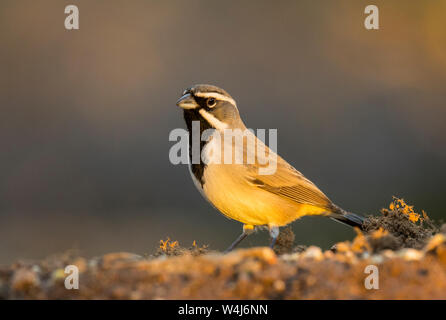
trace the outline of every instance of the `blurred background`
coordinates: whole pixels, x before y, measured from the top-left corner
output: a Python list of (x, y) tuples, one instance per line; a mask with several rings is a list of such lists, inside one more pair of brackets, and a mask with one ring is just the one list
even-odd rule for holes
[[(348, 210), (363, 214), (376, 214), (391, 201), (393, 195), (402, 197), (417, 210), (424, 209), (434, 219), (444, 218), (446, 139), (446, 1), (373, 1), (380, 11), (380, 31), (369, 31), (364, 28), (364, 9), (370, 1), (271, 1), (200, 1), (196, 0), (142, 1), (47, 1), (1, 0), (0, 9), (0, 263), (10, 263), (17, 259), (37, 259), (75, 247), (87, 257), (117, 251), (153, 254), (161, 239), (171, 238), (188, 247), (194, 240), (213, 249), (224, 249), (240, 234), (241, 224), (226, 219), (208, 204), (194, 187), (186, 165), (172, 166), (167, 154), (173, 143), (168, 141), (169, 131), (184, 126), (181, 111), (174, 105), (184, 88), (197, 83), (215, 84), (227, 90), (237, 101), (242, 116), (249, 128), (277, 128), (279, 153), (320, 187), (335, 203)], [(307, 217), (292, 224), (297, 244), (313, 244), (328, 248), (335, 242), (353, 238), (353, 230), (324, 218)], [(67, 31), (64, 27), (64, 7), (76, 3), (80, 12), (80, 30)], [(267, 245), (268, 237), (264, 231), (247, 239), (242, 246)]]

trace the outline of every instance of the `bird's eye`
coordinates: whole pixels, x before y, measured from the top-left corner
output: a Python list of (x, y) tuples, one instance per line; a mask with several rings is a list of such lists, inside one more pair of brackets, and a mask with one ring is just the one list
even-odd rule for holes
[(214, 107), (216, 104), (216, 99), (214, 98), (211, 98), (207, 99), (207, 106), (210, 107)]

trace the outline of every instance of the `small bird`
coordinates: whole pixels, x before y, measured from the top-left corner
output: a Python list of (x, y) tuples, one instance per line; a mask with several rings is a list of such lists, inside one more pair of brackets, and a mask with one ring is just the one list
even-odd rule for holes
[[(273, 247), (279, 234), (279, 228), (286, 225), (299, 218), (309, 215), (320, 215), (329, 217), (339, 222), (355, 227), (361, 228), (364, 218), (352, 213), (347, 212), (334, 204), (318, 187), (292, 166), (266, 146), (254, 134), (248, 131), (240, 116), (235, 100), (224, 90), (213, 85), (199, 84), (185, 90), (176, 104), (183, 109), (184, 117), (189, 133), (189, 169), (195, 185), (206, 199), (226, 217), (243, 223), (243, 232), (229, 247), (226, 252), (230, 251), (257, 228), (268, 228), (271, 238), (270, 247)], [(265, 154), (275, 155), (275, 171), (271, 174), (259, 174), (259, 170), (265, 159), (256, 158), (263, 156), (256, 155), (255, 163), (226, 163), (220, 158), (216, 160), (216, 149), (210, 147), (218, 141), (222, 144), (222, 150), (228, 148), (234, 151), (241, 151), (245, 159), (249, 153), (245, 144), (236, 144), (233, 139), (223, 139), (228, 129), (232, 129), (232, 133), (249, 132), (243, 139), (252, 138), (257, 145), (263, 146), (266, 150)], [(221, 135), (222, 139), (217, 139), (212, 135), (200, 143), (201, 156), (199, 161), (192, 162), (192, 130), (194, 120), (199, 122), (200, 134), (207, 130)], [(234, 150), (240, 147), (244, 150)]]

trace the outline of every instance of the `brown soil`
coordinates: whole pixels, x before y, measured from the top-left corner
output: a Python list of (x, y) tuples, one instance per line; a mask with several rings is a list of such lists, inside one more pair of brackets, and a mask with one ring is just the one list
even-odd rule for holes
[[(446, 243), (445, 226), (438, 228), (424, 215), (417, 215), (408, 205), (397, 207), (395, 202), (390, 209), (383, 210), (381, 216), (371, 217), (364, 224), (365, 233), (359, 232), (354, 240), (336, 244), (335, 248), (324, 252), (316, 246), (304, 247), (294, 245), (294, 235), (290, 228), (284, 228), (273, 250), (263, 247), (235, 251), (227, 255), (210, 251), (207, 247), (194, 244), (188, 248), (183, 248), (176, 242), (169, 239), (160, 242), (160, 246), (154, 254), (145, 257), (129, 253), (114, 253), (91, 259), (86, 259), (72, 252), (35, 262), (18, 262), (10, 266), (0, 267), (0, 299), (191, 299), (446, 299)], [(76, 265), (79, 270), (79, 290), (67, 290), (64, 285), (65, 275), (64, 268), (68, 265)], [(367, 276), (364, 269), (369, 265), (376, 265), (379, 271), (379, 289), (366, 289), (364, 283)]]
[[(413, 211), (413, 207), (406, 205), (403, 200), (394, 198), (394, 202), (391, 204), (390, 209), (381, 209), (381, 215), (368, 217), (364, 224), (364, 230), (368, 235), (381, 228), (387, 231), (389, 234), (377, 239), (373, 239), (372, 244), (374, 251), (378, 251), (386, 249), (394, 250), (404, 248), (411, 248), (420, 249), (424, 247), (427, 242), (434, 234), (439, 232), (440, 228), (435, 225), (424, 212), (423, 217)], [(419, 216), (410, 216), (414, 213)]]

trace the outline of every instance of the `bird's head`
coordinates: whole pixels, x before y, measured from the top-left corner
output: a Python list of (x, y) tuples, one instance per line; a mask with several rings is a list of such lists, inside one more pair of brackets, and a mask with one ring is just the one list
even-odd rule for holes
[(183, 94), (176, 104), (184, 110), (186, 122), (190, 119), (195, 119), (205, 123), (210, 127), (219, 130), (238, 128), (243, 125), (239, 115), (235, 100), (224, 90), (213, 85), (199, 84), (184, 90)]

